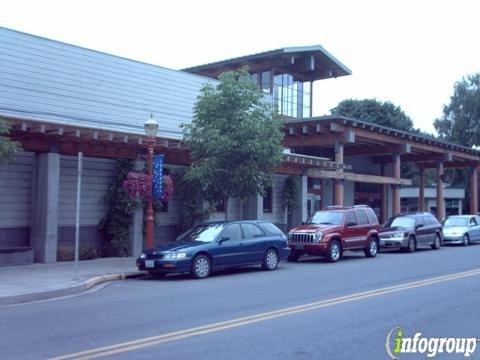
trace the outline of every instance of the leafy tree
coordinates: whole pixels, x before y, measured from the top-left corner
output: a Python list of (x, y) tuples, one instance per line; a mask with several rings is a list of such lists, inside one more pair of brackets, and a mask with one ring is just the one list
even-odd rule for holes
[(342, 101), (334, 108), (330, 110), (332, 115), (336, 115), (354, 118), (363, 121), (374, 123), (378, 125), (389, 127), (405, 131), (410, 131), (414, 130), (412, 121), (404, 112), (401, 108), (388, 101), (386, 102), (381, 102), (375, 99), (367, 99), (361, 100), (351, 99), (347, 99)]
[[(463, 78), (454, 84), (454, 92), (450, 99), (450, 103), (444, 107), (442, 118), (435, 120), (434, 126), (440, 137), (448, 141), (470, 147), (480, 145), (480, 73), (476, 73)], [(455, 186), (461, 186), (465, 188), (467, 193), (466, 198), (470, 197), (469, 182), (469, 169), (449, 169), (446, 173), (446, 181)], [(468, 200), (463, 204), (468, 205)]]
[(22, 149), (19, 143), (11, 140), (8, 136), (9, 134), (9, 127), (1, 117), (0, 120), (0, 162), (2, 162), (10, 160), (13, 154)]
[(437, 131), (439, 136), (449, 141), (467, 146), (480, 145), (480, 72), (466, 77), (454, 84), (454, 93), (448, 105), (444, 106), (442, 118), (435, 120), (434, 126)]
[(204, 85), (194, 107), (194, 116), (191, 123), (184, 125), (184, 140), (190, 146), (192, 163), (186, 174), (186, 180), (202, 185), (202, 191), (206, 200), (213, 203), (225, 202), (225, 216), (227, 220), (228, 198), (237, 198), (241, 201), (257, 193), (263, 193), (265, 188), (271, 183), (273, 169), (280, 163), (282, 151), (282, 122), (277, 116), (271, 103), (250, 79), (247, 71), (243, 69), (224, 73), (219, 76), (219, 83), (215, 86), (210, 83)]

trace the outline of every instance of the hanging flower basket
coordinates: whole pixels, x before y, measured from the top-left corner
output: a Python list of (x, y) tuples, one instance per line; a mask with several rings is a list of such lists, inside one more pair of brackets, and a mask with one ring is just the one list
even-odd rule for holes
[[(147, 174), (143, 172), (138, 172), (132, 171), (128, 173), (127, 178), (123, 184), (123, 188), (133, 200), (139, 198), (144, 201), (148, 201), (152, 198), (152, 194), (149, 190), (149, 184), (152, 180), (152, 177)], [(174, 190), (173, 178), (169, 175), (164, 175), (162, 179), (163, 183), (163, 189), (162, 196), (160, 200), (163, 203), (167, 203), (171, 198), (173, 194)]]

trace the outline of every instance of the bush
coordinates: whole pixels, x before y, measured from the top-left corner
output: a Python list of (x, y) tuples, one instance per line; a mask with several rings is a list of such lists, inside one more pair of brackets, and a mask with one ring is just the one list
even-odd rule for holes
[[(73, 246), (60, 246), (57, 250), (57, 261), (74, 261), (74, 251), (75, 251)], [(79, 250), (79, 260), (89, 260), (98, 258), (97, 250), (94, 246), (90, 245), (82, 245)]]

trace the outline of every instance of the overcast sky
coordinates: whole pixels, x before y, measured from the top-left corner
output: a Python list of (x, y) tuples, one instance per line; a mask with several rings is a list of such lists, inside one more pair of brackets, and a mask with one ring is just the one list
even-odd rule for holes
[(454, 83), (466, 75), (480, 71), (480, 2), (475, 0), (435, 1), (408, 0), (392, 1), (387, 0), (273, 1), (250, 0), (224, 1), (200, 0), (194, 1), (114, 0), (41, 0), (0, 0), (0, 26), (6, 27), (170, 68), (177, 69), (283, 47), (320, 44), (353, 71), (353, 75), (336, 79), (317, 81), (315, 86), (314, 115), (328, 114), (330, 109), (346, 98), (389, 100), (398, 105), (414, 120), (415, 126), (433, 133), (433, 120), (441, 116), (443, 107), (452, 95)]

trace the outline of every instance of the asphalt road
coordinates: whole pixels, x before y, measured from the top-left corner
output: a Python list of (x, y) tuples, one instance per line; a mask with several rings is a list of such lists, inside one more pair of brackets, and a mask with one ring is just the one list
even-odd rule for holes
[[(160, 280), (144, 278), (114, 282), (93, 292), (70, 298), (0, 308), (0, 359), (43, 359), (69, 355), (73, 358), (82, 358), (81, 352), (95, 350), (82, 354), (86, 358), (104, 357), (125, 359), (352, 359), (387, 359), (385, 344), (387, 333), (399, 325), (409, 337), (420, 331), (424, 337), (480, 337), (480, 271), (468, 273), (463, 272), (480, 269), (480, 245), (465, 247), (443, 247), (439, 250), (422, 250), (415, 253), (383, 252), (373, 259), (364, 258), (363, 253), (348, 253), (337, 265), (318, 258), (306, 259), (294, 264), (283, 262), (275, 272), (264, 272), (257, 269), (240, 269), (218, 273), (205, 280), (192, 280), (184, 276), (175, 276)], [(452, 359), (465, 358), (461, 355), (442, 354), (438, 358)], [(428, 358), (420, 355), (401, 354), (402, 359)], [(470, 359), (480, 359), (480, 343), (478, 348)]]

